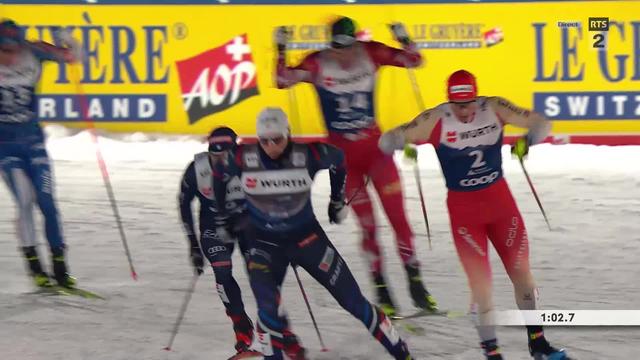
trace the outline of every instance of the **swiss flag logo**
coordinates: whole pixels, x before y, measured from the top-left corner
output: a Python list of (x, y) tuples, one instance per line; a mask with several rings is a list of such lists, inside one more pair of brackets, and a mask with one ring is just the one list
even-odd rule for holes
[(456, 141), (457, 139), (457, 132), (455, 131), (447, 131), (447, 142), (452, 143)]
[(257, 185), (257, 180), (254, 178), (246, 178), (246, 182), (245, 183), (247, 187), (252, 189), (256, 187)]
[(177, 69), (179, 76), (184, 107), (188, 114), (190, 125), (204, 117), (224, 110), (233, 106), (250, 97), (258, 95), (256, 68), (246, 34), (243, 34), (235, 37), (226, 43), (216, 48), (211, 49), (193, 57), (176, 62)]

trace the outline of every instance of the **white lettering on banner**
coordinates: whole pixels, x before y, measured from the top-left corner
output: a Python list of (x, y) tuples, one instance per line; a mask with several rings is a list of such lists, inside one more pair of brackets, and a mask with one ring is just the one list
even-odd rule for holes
[(117, 99), (114, 99), (112, 103), (113, 111), (113, 117), (116, 118), (128, 118), (129, 116), (129, 99), (125, 98), (120, 99), (116, 98)]
[(153, 116), (155, 114), (156, 110), (155, 102), (151, 99), (147, 98), (141, 98), (138, 103), (138, 113), (140, 118), (149, 118)]
[(460, 181), (460, 185), (464, 187), (476, 186), (477, 185), (490, 183), (494, 181), (499, 175), (499, 171), (496, 171), (488, 175), (477, 178), (468, 179), (464, 179)]
[(583, 116), (586, 114), (589, 101), (589, 98), (586, 96), (577, 96), (575, 97), (568, 97), (567, 100), (569, 108), (570, 114), (573, 116)]
[(612, 97), (612, 101), (616, 103), (616, 115), (623, 115), (624, 113), (624, 104), (628, 99), (628, 97), (624, 95), (617, 95)]
[[(203, 69), (193, 85), (189, 93), (183, 95), (185, 109), (189, 110), (194, 100), (199, 99), (201, 107), (205, 107), (209, 104), (216, 105), (220, 105), (224, 100), (229, 92), (231, 92), (231, 97), (228, 103), (235, 103), (242, 89), (248, 86), (255, 77), (256, 69), (254, 64), (249, 61), (244, 61), (235, 66), (231, 69), (225, 64), (220, 64), (217, 68), (210, 83), (208, 83), (210, 67)], [(223, 89), (219, 93), (218, 89)]]
[(68, 119), (78, 118), (79, 117), (79, 113), (77, 111), (73, 110), (73, 101), (71, 98), (67, 98), (65, 99), (64, 100), (64, 117)]
[[(605, 97), (601, 96), (597, 98), (597, 115), (602, 116), (604, 115), (604, 109), (605, 111), (604, 104), (604, 98)], [(637, 101), (637, 98), (636, 99)]]
[(43, 99), (39, 101), (38, 115), (40, 118), (49, 117), (54, 117), (55, 115), (55, 101), (52, 99)]
[(74, 95), (40, 95), (37, 100), (38, 116), (41, 121), (74, 121), (90, 119), (97, 121), (164, 121), (166, 114), (166, 101), (163, 95), (159, 96), (153, 95), (86, 95), (82, 97)]
[(637, 91), (633, 92), (606, 92), (552, 93), (534, 93), (534, 99), (535, 107), (541, 110), (544, 115), (553, 120), (607, 119), (624, 120), (636, 119), (640, 113), (640, 94)]
[(550, 117), (554, 117), (560, 114), (561, 111), (559, 103), (560, 102), (558, 97), (556, 96), (550, 96), (545, 99), (545, 112), (544, 110), (545, 115)]
[(95, 117), (102, 118), (104, 117), (104, 112), (101, 104), (99, 100), (100, 99), (95, 98), (91, 100), (88, 111), (88, 116), (91, 118)]
[(310, 190), (312, 185), (312, 181), (307, 169), (292, 169), (288, 170), (282, 170), (251, 172), (244, 172), (242, 176), (242, 185), (243, 189), (247, 194), (254, 195), (267, 195), (288, 194), (305, 192)]

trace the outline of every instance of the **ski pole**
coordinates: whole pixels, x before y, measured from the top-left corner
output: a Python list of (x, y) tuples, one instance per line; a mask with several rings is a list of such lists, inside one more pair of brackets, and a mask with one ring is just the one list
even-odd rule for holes
[(131, 277), (137, 281), (137, 274), (134, 267), (132, 257), (129, 248), (127, 239), (122, 222), (113, 190), (107, 166), (101, 151), (95, 126), (88, 113), (88, 104), (87, 97), (84, 92), (81, 84), (79, 75), (76, 67), (71, 65), (71, 74), (75, 83), (82, 116), (86, 124), (94, 144), (98, 164), (101, 171), (103, 181), (115, 219), (129, 265)]
[[(420, 172), (418, 163), (416, 157), (414, 164), (414, 171), (415, 179), (421, 203), (421, 207), (426, 227), (429, 247), (430, 250), (432, 250), (432, 245), (430, 229), (427, 212), (426, 205), (422, 189)], [(420, 89), (414, 72), (412, 68), (407, 68), (412, 87), (416, 100), (421, 111), (427, 110), (420, 92)]]
[(323, 340), (313, 313), (307, 296), (298, 273), (296, 265), (291, 264), (299, 286), (311, 318), (321, 346), (321, 351), (324, 352), (328, 351), (325, 345)]
[(519, 157), (518, 157), (521, 167), (534, 197), (541, 211), (545, 221), (550, 231), (552, 231), (550, 224), (547, 217), (546, 213), (540, 200), (536, 190), (524, 165), (524, 163), (523, 158)]
[(199, 277), (199, 274), (195, 273), (192, 278), (190, 284), (189, 288), (185, 294), (185, 298), (184, 299), (176, 321), (174, 325), (168, 345), (163, 349), (166, 351), (171, 351), (174, 340), (178, 332), (178, 330), (182, 322), (193, 293), (194, 293), (197, 281)]

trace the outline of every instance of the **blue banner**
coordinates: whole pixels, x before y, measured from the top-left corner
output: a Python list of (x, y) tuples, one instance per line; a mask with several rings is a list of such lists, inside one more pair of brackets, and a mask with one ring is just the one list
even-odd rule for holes
[(67, 94), (39, 94), (38, 99), (38, 121), (62, 121), (81, 122), (89, 119), (95, 122), (167, 122), (167, 104), (166, 95), (152, 94), (134, 94), (101, 95), (91, 94), (87, 95)]
[(601, 119), (616, 120), (623, 120), (636, 119), (640, 118), (640, 92), (539, 92), (534, 94), (534, 110), (553, 120), (597, 120)]

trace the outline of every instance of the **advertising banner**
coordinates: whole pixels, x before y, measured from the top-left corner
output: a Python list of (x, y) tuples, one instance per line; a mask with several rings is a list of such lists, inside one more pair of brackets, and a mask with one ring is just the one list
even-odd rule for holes
[[(396, 46), (388, 27), (391, 22), (403, 22), (427, 61), (415, 71), (421, 96), (428, 107), (445, 101), (445, 79), (454, 71), (463, 68), (477, 75), (480, 95), (505, 97), (521, 106), (535, 109), (554, 121), (554, 135), (595, 143), (640, 143), (640, 3), (635, 1), (604, 1), (600, 2), (489, 3), (482, 4), (316, 5), (1, 5), (2, 16), (11, 18), (23, 26), (29, 39), (57, 42), (52, 35), (56, 27), (68, 27), (85, 48), (86, 58), (81, 65), (71, 66), (52, 63), (45, 66), (40, 89), (39, 114), (40, 120), (81, 127), (85, 120), (80, 107), (82, 100), (88, 103), (88, 114), (98, 127), (114, 131), (135, 131), (204, 134), (217, 125), (228, 125), (244, 136), (255, 134), (255, 116), (264, 106), (281, 106), (290, 116), (294, 134), (315, 137), (325, 133), (315, 92), (310, 84), (299, 84), (288, 90), (275, 89), (273, 30), (277, 25), (289, 26), (293, 37), (287, 55), (289, 64), (297, 64), (307, 53), (326, 47), (329, 22), (341, 15), (352, 17), (358, 23), (361, 40), (372, 39)], [(378, 122), (384, 130), (410, 120), (421, 111), (406, 69), (384, 67), (379, 74), (376, 96)], [(85, 98), (80, 100), (77, 81)], [(514, 129), (508, 129), (508, 134), (520, 133)]]

